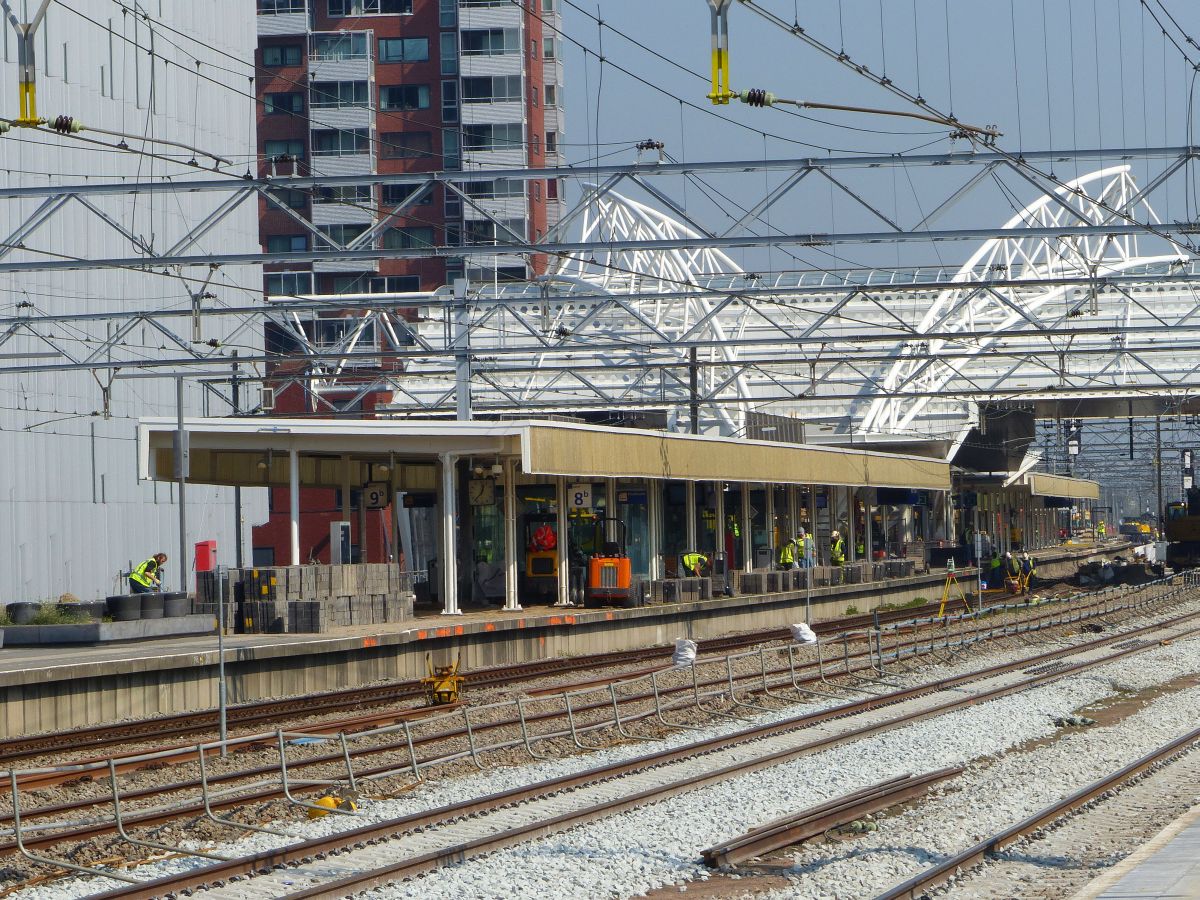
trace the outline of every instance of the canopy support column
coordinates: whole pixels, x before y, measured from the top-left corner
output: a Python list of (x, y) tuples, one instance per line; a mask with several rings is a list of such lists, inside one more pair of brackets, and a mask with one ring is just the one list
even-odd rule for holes
[(441, 469), (442, 493), (441, 500), (441, 544), (440, 555), (443, 601), (443, 615), (461, 615), (458, 601), (457, 514), (456, 467), (457, 457), (450, 453), (439, 454)]

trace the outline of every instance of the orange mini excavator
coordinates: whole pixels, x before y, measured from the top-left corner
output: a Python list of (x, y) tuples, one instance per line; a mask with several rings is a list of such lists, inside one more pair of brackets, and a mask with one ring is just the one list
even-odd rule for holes
[(625, 523), (612, 517), (597, 519), (594, 524), (596, 530), (593, 545), (595, 549), (588, 560), (585, 605), (628, 605), (632, 599), (631, 562), (627, 553)]

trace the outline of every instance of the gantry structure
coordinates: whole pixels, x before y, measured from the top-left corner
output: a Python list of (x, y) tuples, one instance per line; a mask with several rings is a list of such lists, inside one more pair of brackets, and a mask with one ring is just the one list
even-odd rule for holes
[[(172, 181), (0, 189), (0, 199), (29, 205), (28, 219), (0, 246), (0, 273), (129, 267), (178, 279), (187, 286), (187, 302), (159, 311), (81, 308), (70, 327), (95, 329), (96, 339), (85, 356), (61, 343), (64, 316), (44, 320), (26, 311), (0, 319), (0, 374), (86, 367), (134, 378), (178, 371), (215, 381), (227, 376), (238, 332), (266, 321), (293, 340), (287, 367), (273, 377), (305, 387), (315, 414), (350, 407), (369, 392), (391, 393), (380, 414), (461, 416), (654, 410), (698, 430), (738, 435), (754, 410), (801, 417), (830, 439), (886, 443), (902, 439), (943, 441), (949, 454), (975, 424), (980, 403), (1125, 402), (1131, 415), (1145, 401), (1186, 404), (1200, 384), (1200, 306), (1194, 209), (1172, 217), (1158, 212), (1192, 173), (1197, 147), (1006, 154), (1001, 151), (624, 165), (369, 176), (364, 180), (418, 185), (408, 202), (443, 181), (489, 215), (488, 203), (462, 185), (500, 179), (573, 181), (581, 199), (540, 239), (393, 249), (371, 240), (341, 247), (323, 235), (313, 251), (287, 254), (200, 252), (199, 241), (236, 208), (262, 198), (283, 208), (285, 192), (363, 181), (365, 176), (241, 179), (196, 176)], [(272, 263), (299, 268), (332, 257), (369, 264), (386, 256), (492, 256), (500, 252), (535, 254), (548, 261), (544, 275), (528, 283), (449, 286), (427, 294), (237, 297), (212, 289), (221, 270)], [(130, 233), (130, 256), (89, 258), (84, 247), (65, 248), (37, 242), (54, 218), (82, 210), (104, 227), (123, 228), (104, 204), (179, 191), (212, 196), (211, 213), (188, 225), (173, 244), (155, 252)], [(799, 264), (784, 272), (736, 262), (869, 252), (902, 244), (963, 261), (920, 267)], [(901, 167), (942, 192), (927, 213), (907, 219), (870, 201), (869, 178)], [(671, 182), (754, 177), (760, 190), (703, 215), (681, 203)], [(841, 230), (800, 230), (807, 186), (835, 193), (858, 214)], [(127, 351), (121, 336), (147, 323), (170, 337), (153, 360)], [(997, 207), (983, 197), (997, 186), (1016, 212), (993, 224), (976, 224)], [(237, 357), (247, 375), (280, 359), (251, 348)], [(311, 322), (332, 318), (339, 327), (314, 329)], [(1055, 167), (1081, 173), (1059, 180)], [(381, 211), (384, 222), (404, 209)]]

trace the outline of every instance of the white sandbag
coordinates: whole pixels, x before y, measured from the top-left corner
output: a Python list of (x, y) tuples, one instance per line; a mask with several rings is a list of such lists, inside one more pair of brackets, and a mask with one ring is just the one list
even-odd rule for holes
[(697, 645), (694, 641), (687, 639), (677, 639), (675, 643), (675, 648), (672, 660), (673, 665), (679, 667), (693, 665), (695, 661), (697, 652)]
[(806, 623), (798, 623), (790, 626), (791, 632), (794, 639), (797, 643), (807, 644), (816, 643), (818, 639), (812, 628)]

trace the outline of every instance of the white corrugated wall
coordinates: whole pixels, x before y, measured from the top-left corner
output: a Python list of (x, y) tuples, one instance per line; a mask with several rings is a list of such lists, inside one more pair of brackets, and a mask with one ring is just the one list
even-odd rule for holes
[[(53, 350), (44, 340), (18, 333), (0, 345), (0, 601), (51, 598), (68, 591), (86, 599), (111, 593), (117, 571), (159, 549), (171, 555), (169, 585), (178, 583), (178, 523), (173, 487), (136, 480), (135, 421), (142, 415), (175, 415), (175, 384), (169, 379), (115, 380), (105, 418), (101, 386), (91, 373), (19, 374), (3, 372), (4, 366), (65, 361), (28, 357)], [(253, 168), (252, 100), (247, 96), (256, 35), (253, 2), (218, 3), (144, 2), (138, 7), (154, 21), (147, 24), (112, 0), (73, 0), (70, 8), (51, 4), (38, 45), (38, 111), (42, 116), (71, 115), (88, 125), (178, 140), (218, 152), (235, 160), (231, 175)], [(188, 289), (180, 279), (131, 271), (0, 274), (0, 318), (188, 306)], [(0, 139), (0, 183), (15, 187), (190, 175), (186, 167), (131, 154), (95, 149), (63, 137), (14, 130)], [(160, 253), (192, 230), (225, 195), (182, 195), (95, 199), (95, 204)], [(132, 256), (131, 242), (74, 205), (26, 238), (25, 246), (67, 255)], [(188, 542), (215, 537), (224, 562), (233, 563), (233, 491), (190, 487)], [(196, 251), (257, 251), (257, 207), (251, 201), (202, 238)], [(219, 298), (209, 305), (261, 303), (261, 274), (256, 266), (221, 270), (209, 288)], [(234, 342), (245, 355), (261, 347), (261, 326), (214, 315), (205, 319), (202, 338)], [(104, 322), (56, 326), (53, 341), (77, 359), (87, 358), (108, 328)], [(0, 91), (0, 118), (17, 116), (16, 41), (6, 25)], [(125, 339), (146, 357), (184, 352), (148, 327), (139, 326)], [(5, 240), (42, 200), (0, 200), (0, 241)], [(246, 491), (246, 530), (265, 516), (265, 497)], [(200, 386), (187, 386), (189, 413), (204, 412)], [(190, 340), (190, 326), (178, 319), (172, 329)], [(233, 55), (241, 63), (192, 42), (192, 38)], [(220, 84), (196, 78), (193, 57), (201, 58), (200, 73)], [(4, 258), (9, 261), (39, 256), (18, 251)], [(220, 416), (229, 411), (213, 401), (207, 411)]]

